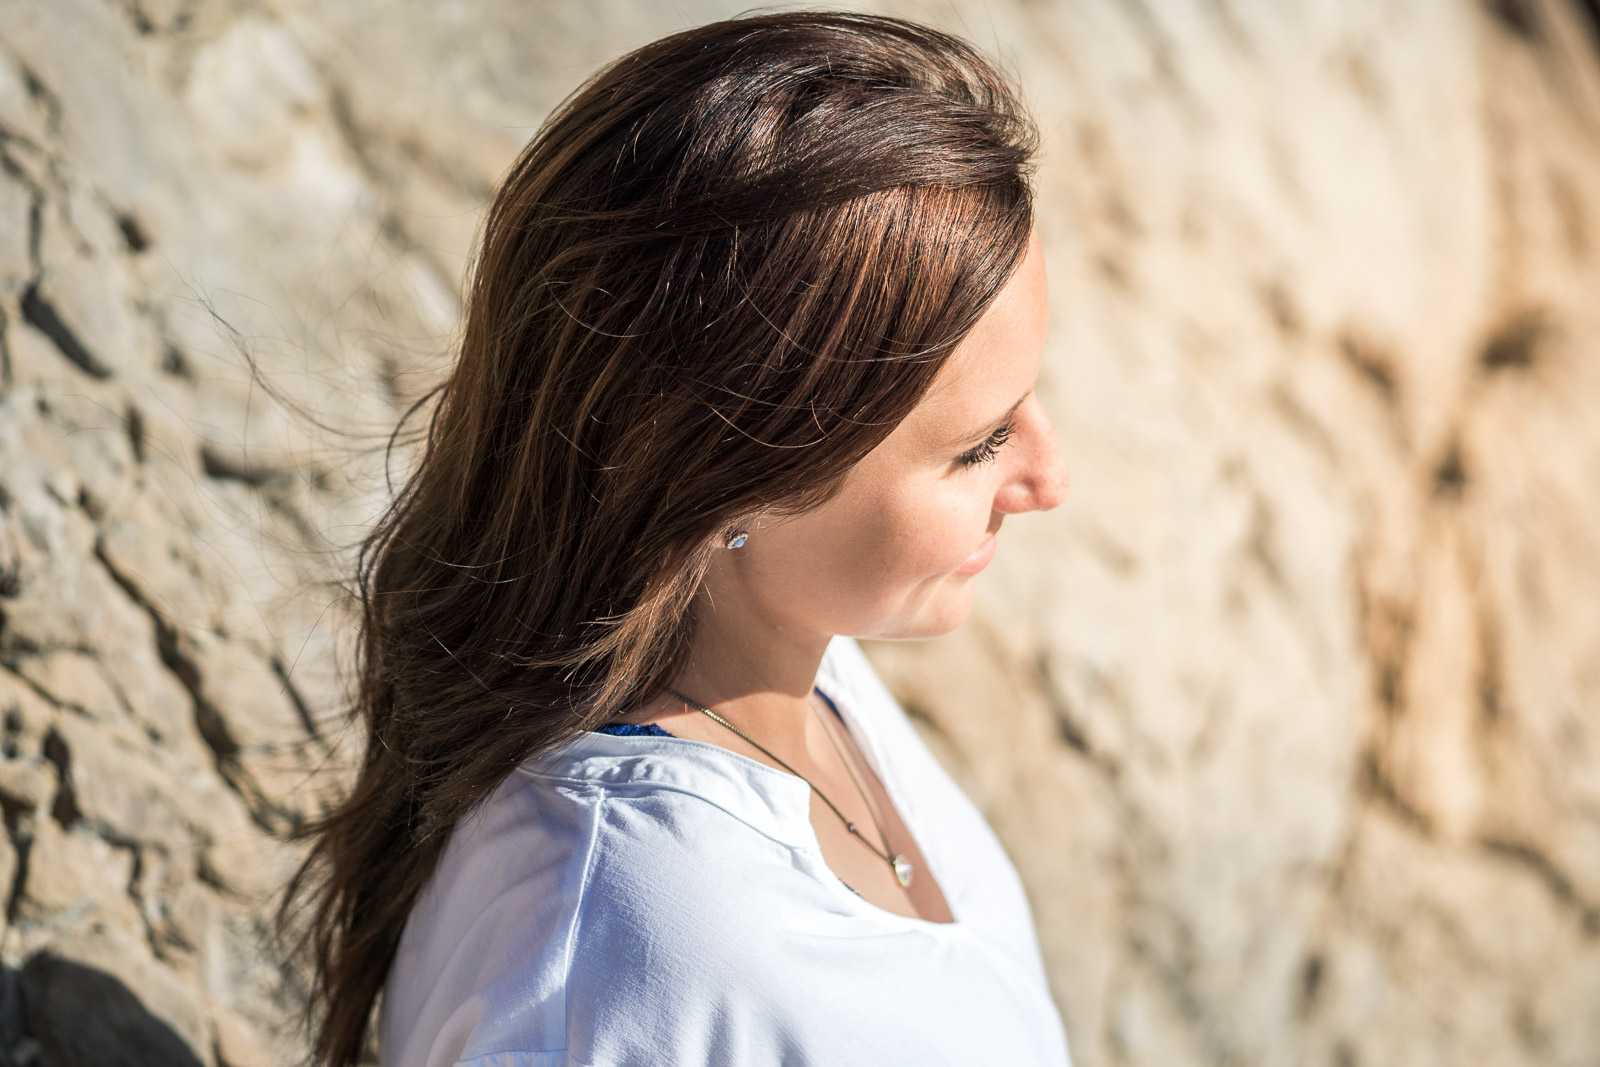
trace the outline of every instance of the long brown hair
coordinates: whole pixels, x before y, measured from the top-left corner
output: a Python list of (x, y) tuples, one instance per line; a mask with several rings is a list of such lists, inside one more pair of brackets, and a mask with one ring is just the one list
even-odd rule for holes
[(679, 670), (693, 630), (692, 600), (723, 531), (757, 511), (799, 512), (829, 498), (848, 470), (903, 419), (1023, 257), (1033, 219), (1028, 177), (1036, 135), (1001, 75), (966, 43), (915, 23), (868, 15), (798, 12), (741, 18), (696, 28), (646, 45), (603, 68), (555, 112), (509, 170), (489, 210), (475, 254), (459, 357), (437, 393), (421, 461), (359, 553), (360, 657), (352, 714), (367, 742), (349, 797), (298, 834), (312, 845), (278, 912), (281, 931), (308, 905), (301, 944), (311, 963), (314, 1056), (329, 1067), (355, 1064), (411, 906), (433, 873), (451, 828), (520, 764), (650, 699)]

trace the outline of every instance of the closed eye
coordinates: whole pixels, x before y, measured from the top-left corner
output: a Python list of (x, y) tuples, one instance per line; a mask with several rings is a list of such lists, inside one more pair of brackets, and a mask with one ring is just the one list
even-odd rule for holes
[(983, 442), (957, 457), (957, 461), (963, 468), (971, 468), (992, 461), (997, 455), (999, 450), (1017, 429), (1014, 419), (1008, 421), (991, 433)]

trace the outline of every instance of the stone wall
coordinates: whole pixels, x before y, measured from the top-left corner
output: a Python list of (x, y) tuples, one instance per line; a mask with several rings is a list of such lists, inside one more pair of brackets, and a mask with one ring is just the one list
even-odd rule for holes
[[(1039, 190), (1055, 317), (1042, 385), (1075, 478), (1062, 509), (1011, 519), (970, 623), (938, 642), (868, 648), (937, 751), (988, 813), (1023, 873), (1079, 1065), (1600, 1064), (1600, 361), (1600, 14), (1590, 0), (967, 2), (893, 7), (965, 33), (1016, 70), (1047, 137)], [(384, 501), (388, 429), (447, 359), (476, 212), (543, 114), (601, 60), (663, 32), (737, 11), (719, 3), (397, 5), (376, 0), (14, 0), (0, 5), (0, 808), (1, 812), (0, 1065), (103, 1063), (111, 1046), (151, 1063), (289, 1064), (305, 1049), (289, 1021), (302, 989), (264, 937), (271, 900), (295, 857), (277, 838), (337, 787), (351, 748), (338, 713), (348, 629), (339, 583), (353, 542)]]

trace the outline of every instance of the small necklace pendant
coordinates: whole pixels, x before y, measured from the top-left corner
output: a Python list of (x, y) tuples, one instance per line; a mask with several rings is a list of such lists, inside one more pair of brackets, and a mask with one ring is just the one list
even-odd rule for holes
[(913, 866), (902, 854), (896, 854), (892, 860), (892, 866), (896, 877), (900, 885), (904, 888), (909, 888), (912, 882)]

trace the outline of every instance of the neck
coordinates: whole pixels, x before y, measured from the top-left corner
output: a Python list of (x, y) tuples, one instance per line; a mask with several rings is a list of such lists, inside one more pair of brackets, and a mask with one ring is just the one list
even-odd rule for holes
[(816, 741), (815, 716), (810, 709), (811, 689), (831, 635), (795, 632), (736, 597), (720, 597), (704, 589), (696, 606), (696, 627), (686, 665), (671, 687), (713, 709), (764, 743), (790, 752), (808, 750)]

